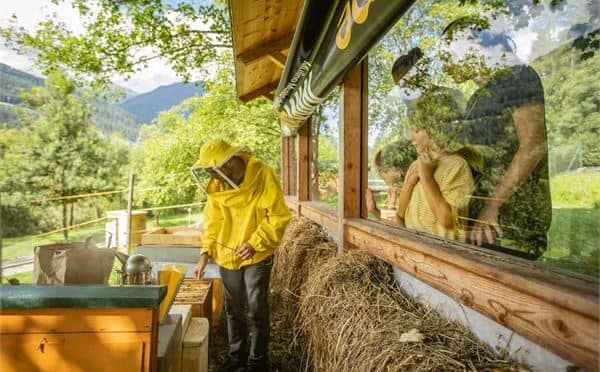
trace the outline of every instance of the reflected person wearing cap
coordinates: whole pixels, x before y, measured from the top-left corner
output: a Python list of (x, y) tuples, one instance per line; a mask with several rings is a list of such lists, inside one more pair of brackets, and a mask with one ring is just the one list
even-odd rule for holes
[[(268, 371), (269, 314), (268, 291), (273, 252), (280, 243), (291, 215), (284, 201), (282, 189), (273, 169), (254, 156), (244, 146), (233, 146), (219, 138), (207, 143), (201, 148), (199, 158), (191, 170), (199, 185), (207, 193), (207, 203), (203, 213), (204, 219), (203, 245), (200, 259), (194, 270), (197, 279), (201, 278), (210, 257), (218, 264), (224, 287), (229, 347), (229, 358), (221, 367), (220, 371)], [(251, 322), (251, 337), (249, 349), (247, 345), (246, 300), (248, 307), (248, 317)]]

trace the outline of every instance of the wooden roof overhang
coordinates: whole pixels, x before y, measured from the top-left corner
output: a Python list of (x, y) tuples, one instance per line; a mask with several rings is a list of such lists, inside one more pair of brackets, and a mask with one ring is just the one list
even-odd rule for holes
[(297, 22), (302, 9), (303, 0), (230, 0), (229, 5), (232, 27), (235, 71), (236, 79), (236, 94), (241, 101), (247, 102), (262, 95), (273, 101), (273, 93), (277, 88), (285, 66), (288, 51), (292, 42)]

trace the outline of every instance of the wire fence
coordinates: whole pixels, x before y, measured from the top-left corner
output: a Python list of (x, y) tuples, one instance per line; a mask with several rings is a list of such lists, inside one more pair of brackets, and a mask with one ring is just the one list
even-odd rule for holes
[[(24, 205), (31, 204), (44, 204), (52, 201), (71, 200), (75, 200), (79, 199), (118, 194), (124, 193), (128, 191), (128, 188), (123, 188), (123, 189), (100, 191), (95, 191), (95, 192), (79, 194), (63, 196), (53, 196), (44, 198), (36, 199), (25, 201)], [(150, 187), (146, 188), (136, 189), (137, 192), (156, 190), (170, 188), (166, 186), (159, 186), (155, 187)]]
[(33, 238), (49, 235), (60, 232), (71, 230), (80, 227), (99, 222), (107, 219), (109, 217), (101, 217), (103, 218), (99, 218), (68, 226), (41, 233), (36, 234), (30, 236)]
[[(103, 217), (94, 219), (60, 228), (51, 230), (46, 232), (30, 235), (31, 238), (35, 238), (53, 234), (55, 233), (62, 232), (66, 230), (70, 230), (92, 224), (109, 219), (109, 217)], [(202, 202), (197, 203), (180, 204), (167, 206), (145, 208), (135, 209), (135, 211), (151, 211), (173, 209), (188, 207), (198, 206), (202, 206), (206, 203)], [(133, 231), (135, 232), (142, 232), (147, 230)]]
[[(70, 225), (38, 233), (7, 239), (0, 235), (0, 258), (4, 261), (10, 259), (14, 260), (29, 254), (35, 245), (47, 244), (43, 240), (49, 240), (48, 243), (63, 239), (58, 239), (52, 235), (63, 232), (67, 237), (66, 231), (73, 232), (72, 236), (77, 236), (77, 239), (67, 239), (72, 241), (81, 239), (83, 235), (86, 238), (93, 235), (96, 239), (100, 238), (104, 239), (106, 230), (105, 226), (86, 230), (84, 229), (109, 220), (114, 218), (108, 215), (101, 217), (88, 219), (84, 221), (76, 223), (72, 223), (72, 215)], [(75, 201), (126, 193), (129, 193), (128, 198), (128, 205), (131, 209), (131, 216), (135, 212), (143, 211), (146, 212), (155, 212), (187, 208), (188, 215), (187, 222), (189, 226), (191, 223), (191, 208), (200, 208), (206, 203), (202, 202), (145, 207), (139, 208), (132, 208), (133, 204), (133, 183), (130, 187), (111, 190), (102, 190), (72, 195), (54, 196), (43, 198), (32, 199), (25, 202), (26, 205), (41, 204), (66, 200)], [(140, 192), (174, 188), (163, 186), (154, 186), (156, 187), (135, 188), (135, 192)], [(150, 230), (147, 229), (130, 231), (131, 234), (142, 233)], [(156, 224), (158, 228), (161, 226), (157, 218)], [(174, 221), (181, 223), (181, 217)], [(129, 213), (129, 209), (125, 209), (125, 213)], [(76, 229), (81, 232), (75, 234)], [(172, 191), (178, 193), (178, 189)], [(117, 208), (117, 210), (123, 210), (123, 208)], [(2, 239), (6, 244), (2, 245)], [(6, 192), (3, 197), (7, 195)]]

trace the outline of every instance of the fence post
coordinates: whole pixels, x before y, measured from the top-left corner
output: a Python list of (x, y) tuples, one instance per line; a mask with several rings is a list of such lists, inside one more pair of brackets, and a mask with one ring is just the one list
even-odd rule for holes
[(135, 174), (129, 174), (128, 187), (128, 195), (127, 214), (126, 219), (127, 217), (127, 229), (126, 238), (127, 248), (128, 254), (132, 254), (131, 238), (132, 238), (131, 230), (132, 222), (133, 193)]

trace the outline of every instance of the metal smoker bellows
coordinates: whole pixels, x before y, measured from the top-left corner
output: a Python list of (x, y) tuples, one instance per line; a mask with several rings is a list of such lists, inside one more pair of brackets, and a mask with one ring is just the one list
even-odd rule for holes
[(146, 285), (155, 283), (152, 277), (152, 268), (151, 261), (144, 255), (137, 254), (130, 256), (117, 251), (116, 256), (123, 266), (118, 272), (121, 276), (120, 284), (135, 285)]

